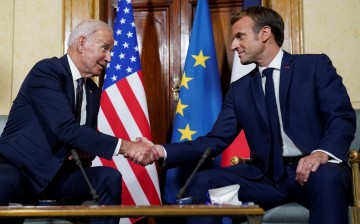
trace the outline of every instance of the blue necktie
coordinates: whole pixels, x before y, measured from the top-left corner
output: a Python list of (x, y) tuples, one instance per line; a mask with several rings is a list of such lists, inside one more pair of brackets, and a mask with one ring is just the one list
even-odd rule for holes
[(281, 178), (284, 173), (284, 169), (282, 153), (282, 144), (280, 128), (278, 113), (275, 94), (273, 78), (272, 79), (273, 68), (268, 68), (263, 71), (263, 75), (266, 76), (265, 91), (265, 98), (270, 126), (271, 126), (271, 147), (269, 159), (269, 163), (268, 170), (270, 177), (277, 181)]
[(76, 97), (76, 119), (80, 124), (81, 116), (81, 110), (82, 106), (83, 92), (84, 79), (82, 78), (78, 78), (80, 79), (77, 79)]

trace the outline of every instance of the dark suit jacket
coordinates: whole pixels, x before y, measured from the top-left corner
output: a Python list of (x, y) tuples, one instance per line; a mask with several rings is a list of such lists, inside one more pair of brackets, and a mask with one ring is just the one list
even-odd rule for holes
[(38, 193), (45, 189), (67, 158), (66, 149), (73, 148), (77, 148), (101, 157), (111, 159), (118, 141), (117, 138), (100, 133), (95, 129), (97, 125), (97, 115), (99, 110), (100, 100), (100, 91), (94, 82), (89, 78), (86, 83), (87, 105), (87, 117), (86, 126), (80, 126), (75, 119), (75, 100), (73, 80), (66, 54), (62, 58), (56, 58), (46, 59), (39, 62), (33, 67), (25, 79), (13, 104), (10, 112), (7, 124), (0, 139), (0, 153), (10, 160), (13, 164), (20, 168), (25, 177), (29, 183), (33, 192)]
[[(291, 55), (284, 51), (280, 74), (280, 106), (284, 131), (306, 156), (316, 149), (325, 150), (337, 157), (346, 161), (346, 157), (356, 129), (356, 117), (348, 96), (346, 89), (342, 83), (342, 78), (338, 75), (329, 58), (325, 55)], [(167, 154), (166, 164), (173, 166), (192, 160), (198, 160), (207, 146), (213, 148), (213, 155), (220, 154), (234, 139), (243, 128), (251, 151), (250, 155), (256, 166), (243, 164), (233, 166), (229, 169), (234, 169), (242, 176), (255, 179), (261, 177), (266, 172), (269, 160), (270, 140), (270, 131), (263, 92), (261, 85), (261, 79), (257, 67), (250, 73), (231, 84), (223, 104), (222, 109), (211, 131), (205, 136), (190, 142), (175, 144), (164, 144)]]

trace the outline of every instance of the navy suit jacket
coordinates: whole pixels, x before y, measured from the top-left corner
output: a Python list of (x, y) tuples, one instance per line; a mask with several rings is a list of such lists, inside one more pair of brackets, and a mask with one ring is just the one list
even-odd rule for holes
[[(346, 90), (342, 82), (342, 78), (338, 75), (329, 58), (325, 55), (294, 55), (284, 52), (280, 73), (280, 106), (284, 131), (301, 151), (306, 156), (316, 149), (325, 150), (342, 160), (346, 161), (348, 151), (356, 129), (356, 117)], [(212, 129), (208, 134), (193, 141), (164, 145), (167, 152), (166, 164), (171, 167), (192, 160), (198, 160), (207, 147), (212, 147), (214, 156), (220, 154), (234, 139), (243, 128), (250, 148), (250, 155), (255, 165), (240, 164), (230, 167), (242, 176), (253, 179), (261, 178), (267, 170), (270, 148), (270, 132), (264, 95), (261, 84), (261, 79), (257, 67), (250, 73), (231, 84), (227, 93), (220, 113)]]
[(56, 58), (46, 59), (39, 62), (31, 69), (24, 81), (14, 102), (10, 111), (8, 120), (0, 139), (0, 153), (4, 156), (20, 169), (29, 183), (32, 191), (36, 193), (40, 192), (46, 188), (67, 158), (67, 149), (76, 148), (107, 159), (111, 159), (118, 141), (117, 138), (100, 133), (96, 130), (97, 122), (97, 115), (99, 110), (100, 100), (100, 91), (95, 83), (89, 78), (86, 83), (87, 107), (87, 117), (86, 126), (81, 126), (76, 122), (75, 115), (75, 97), (73, 80), (66, 54), (62, 58)]

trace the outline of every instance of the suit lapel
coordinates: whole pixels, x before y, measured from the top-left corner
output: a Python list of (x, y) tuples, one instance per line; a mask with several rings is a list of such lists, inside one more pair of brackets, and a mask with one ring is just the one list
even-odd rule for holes
[(284, 51), (284, 53), (281, 65), (280, 76), (280, 84), (279, 95), (280, 107), (283, 121), (284, 120), (286, 120), (285, 105), (286, 99), (287, 101), (288, 93), (293, 74), (293, 56), (288, 53)]
[(90, 80), (87, 80), (86, 84), (85, 88), (86, 86), (86, 124), (88, 124), (91, 119), (90, 120), (90, 115), (92, 112), (93, 107), (92, 104), (93, 100), (92, 99), (93, 96), (92, 91), (90, 88), (89, 82), (88, 81)]
[(64, 89), (65, 87), (65, 92), (67, 95), (68, 99), (71, 104), (72, 109), (73, 107), (73, 112), (75, 115), (75, 96), (74, 85), (72, 75), (70, 68), (69, 63), (67, 59), (67, 54), (66, 54), (60, 58), (60, 62), (61, 61), (63, 65), (65, 70), (65, 74), (66, 78), (65, 77), (65, 82)]
[(261, 77), (259, 72), (257, 68), (256, 67), (253, 71), (253, 78), (251, 82), (251, 86), (252, 96), (254, 97), (254, 101), (263, 119), (268, 126), (269, 124), (269, 122), (266, 107), (265, 99), (263, 90), (262, 86)]

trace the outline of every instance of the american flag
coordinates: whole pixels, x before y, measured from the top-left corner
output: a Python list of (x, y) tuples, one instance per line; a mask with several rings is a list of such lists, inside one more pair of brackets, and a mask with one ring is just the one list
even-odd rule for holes
[[(98, 118), (98, 128), (101, 132), (127, 140), (134, 140), (138, 137), (143, 136), (151, 140), (151, 135), (148, 111), (142, 77), (142, 73), (134, 19), (133, 14), (132, 5), (130, 0), (119, 0), (116, 12), (116, 17), (114, 25), (114, 48), (111, 54), (111, 63), (108, 64), (105, 74)], [(119, 155), (115, 157), (110, 161), (97, 157), (93, 165), (104, 165), (116, 168), (122, 173), (123, 180), (122, 189), (122, 204), (127, 205), (157, 205), (161, 204), (160, 193), (156, 168), (155, 163), (144, 167), (136, 164)], [(121, 223), (126, 223), (134, 222), (133, 219), (122, 219)]]

